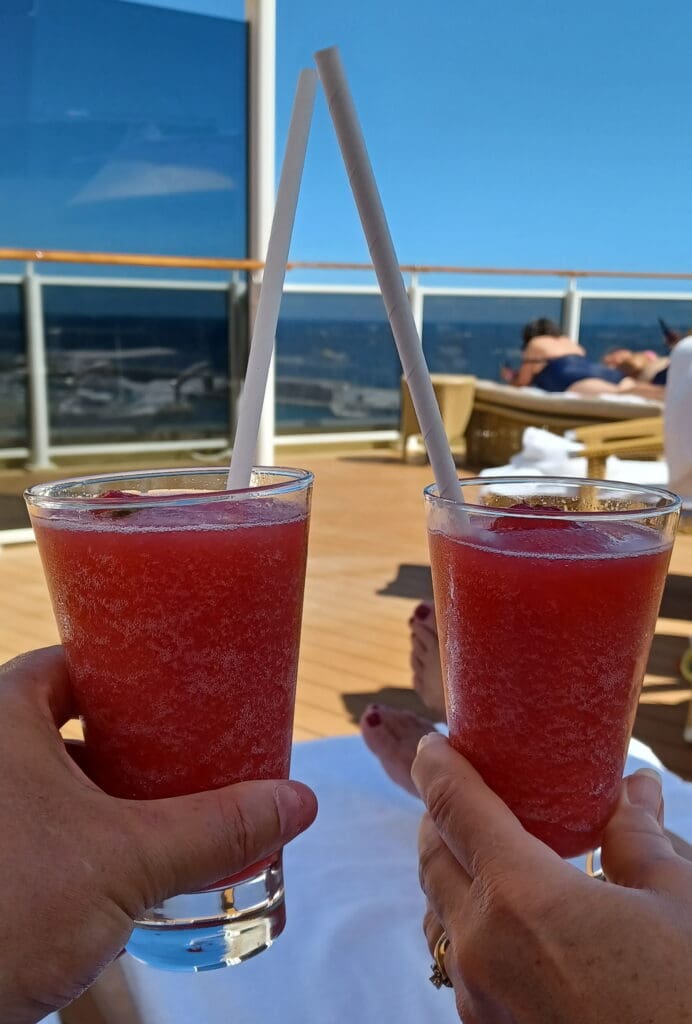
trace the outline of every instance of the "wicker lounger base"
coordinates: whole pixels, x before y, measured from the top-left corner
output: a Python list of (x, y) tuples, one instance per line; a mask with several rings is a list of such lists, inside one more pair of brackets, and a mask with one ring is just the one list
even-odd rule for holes
[[(521, 406), (483, 394), (483, 389), (477, 387), (476, 398), (466, 432), (467, 464), (477, 468), (493, 467), (506, 464), (514, 454), (521, 450), (523, 430), (531, 425), (561, 434), (570, 429), (612, 421), (660, 414), (662, 408), (656, 403), (645, 402), (633, 404), (603, 401), (601, 409), (598, 401), (588, 400), (582, 404), (580, 399), (571, 398), (558, 401), (539, 396), (533, 407), (521, 396)], [(549, 403), (557, 408), (545, 408)], [(496, 388), (500, 392), (512, 390)]]

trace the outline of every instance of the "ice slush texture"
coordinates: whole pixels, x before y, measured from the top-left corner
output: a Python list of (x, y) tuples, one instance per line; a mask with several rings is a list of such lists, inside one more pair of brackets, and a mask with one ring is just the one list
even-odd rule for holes
[(620, 522), (594, 524), (541, 516), (534, 519), (507, 516), (466, 536), (430, 532), (429, 538), (451, 743), (464, 754), (531, 832), (563, 856), (577, 856), (598, 845), (605, 824), (614, 809), (671, 551), (652, 528)]
[(158, 798), (190, 793), (248, 779), (284, 777), (288, 774), (307, 547), (308, 518), (291, 505), (267, 497), (247, 501), (135, 509), (123, 515), (106, 509), (43, 516), (34, 520), (36, 535), (84, 726), (89, 774), (107, 793), (126, 798)]

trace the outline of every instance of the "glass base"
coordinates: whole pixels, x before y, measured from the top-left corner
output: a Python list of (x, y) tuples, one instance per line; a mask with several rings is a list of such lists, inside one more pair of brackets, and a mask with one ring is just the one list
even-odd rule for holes
[(282, 932), (285, 925), (284, 887), (281, 853), (268, 867), (236, 884), (217, 889), (174, 897), (149, 910), (144, 917), (136, 922), (127, 950), (135, 958), (153, 967), (169, 971), (192, 972), (206, 971), (239, 964), (267, 949)]

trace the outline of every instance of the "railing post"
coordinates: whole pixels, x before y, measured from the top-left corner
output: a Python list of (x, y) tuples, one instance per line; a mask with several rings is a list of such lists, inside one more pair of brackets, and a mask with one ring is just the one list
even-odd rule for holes
[[(420, 287), (418, 273), (411, 272), (407, 294), (417, 332), (422, 344), (423, 330), (424, 296)], [(410, 399), (406, 394), (406, 387), (402, 384), (400, 390), (400, 443), (403, 457), (406, 461), (409, 440), (413, 440), (413, 436), (406, 433), (406, 425), (412, 414), (411, 410)], [(416, 423), (415, 414), (413, 414), (412, 424)]]
[(228, 422), (229, 430), (229, 445), (233, 446), (237, 424), (239, 401), (247, 364), (248, 344), (247, 287), (240, 279), (240, 272), (232, 271), (228, 293), (228, 348), (229, 370), (228, 380), (229, 414)]
[(568, 288), (563, 300), (562, 319), (562, 329), (565, 335), (575, 341), (579, 340), (581, 312), (581, 294), (577, 291), (576, 278), (570, 278)]
[(27, 263), (23, 285), (24, 293), (24, 316), (27, 365), (30, 433), (29, 446), (30, 451), (28, 467), (37, 470), (51, 468), (50, 449), (49, 410), (43, 309), (41, 285), (39, 277), (35, 272), (33, 263)]
[(423, 318), (424, 296), (419, 283), (418, 274), (412, 272), (408, 290), (408, 296), (411, 307), (413, 317), (419, 336), (422, 342), (423, 330)]
[[(248, 228), (250, 258), (264, 261), (268, 244), (275, 199), (275, 71), (276, 49), (276, 0), (246, 0), (245, 10), (249, 33), (249, 153), (248, 170), (249, 192)], [(256, 459), (259, 465), (274, 465), (275, 407), (275, 366), (272, 358), (268, 376), (257, 444)], [(261, 271), (252, 271), (249, 277), (249, 332), (251, 337), (262, 278)]]

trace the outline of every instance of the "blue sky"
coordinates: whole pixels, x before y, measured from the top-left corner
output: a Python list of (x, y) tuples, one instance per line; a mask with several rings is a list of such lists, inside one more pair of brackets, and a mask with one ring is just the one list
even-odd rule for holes
[[(525, 267), (545, 266), (690, 271), (690, 234), (692, 143), (689, 41), (692, 36), (692, 8), (687, 0), (669, 0), (660, 6), (621, 0), (585, 0), (572, 6), (548, 0), (438, 0), (424, 7), (419, 0), (356, 0), (335, 4), (319, 0), (277, 0), (277, 174), (297, 73), (317, 48), (336, 43), (342, 51), (401, 261)], [(367, 253), (323, 99), (319, 97), (292, 247), (294, 258), (322, 260), (366, 260)], [(243, 3), (235, 0), (156, 0), (160, 6), (242, 18)]]

